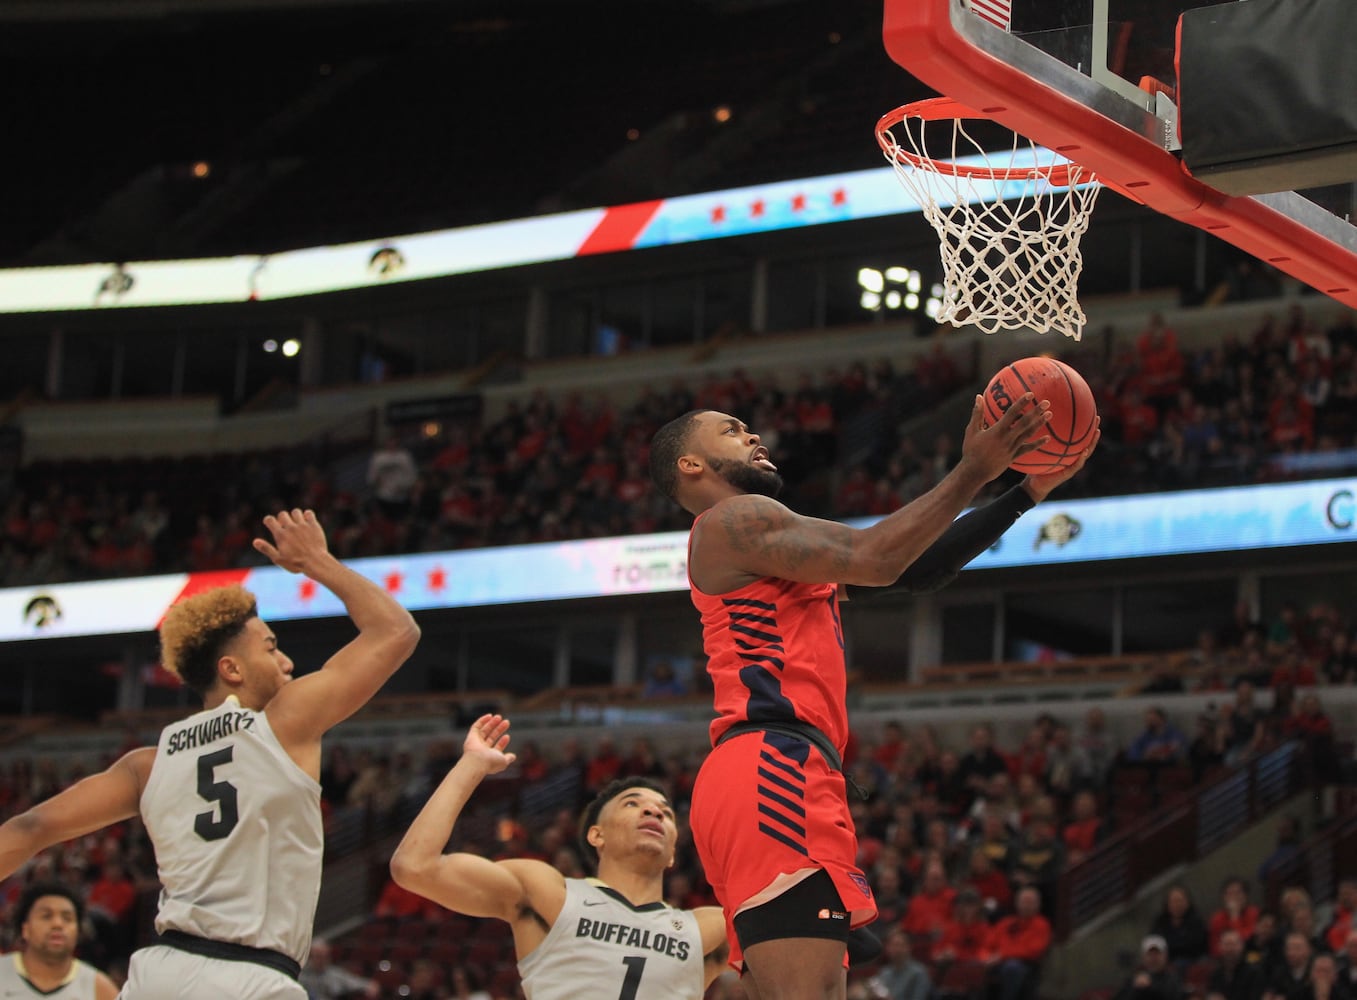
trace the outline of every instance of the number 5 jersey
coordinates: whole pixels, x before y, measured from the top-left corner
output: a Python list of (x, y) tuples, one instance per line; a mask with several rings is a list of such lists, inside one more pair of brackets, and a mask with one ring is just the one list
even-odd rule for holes
[(675, 909), (660, 901), (634, 907), (619, 893), (597, 879), (566, 879), (566, 901), (544, 940), (517, 964), (528, 1000), (576, 1000), (583, 995), (600, 1000), (698, 1000), (704, 995), (704, 958), (697, 918), (689, 911)]
[(174, 930), (199, 937), (280, 952), (303, 964), (308, 957), (323, 864), (323, 833), (319, 784), (301, 769), (282, 747), (263, 712), (244, 709), (232, 696), (218, 706), (168, 726), (161, 733), (153, 766), (141, 797), (140, 811), (153, 845), (162, 887), (155, 927), (158, 932)]

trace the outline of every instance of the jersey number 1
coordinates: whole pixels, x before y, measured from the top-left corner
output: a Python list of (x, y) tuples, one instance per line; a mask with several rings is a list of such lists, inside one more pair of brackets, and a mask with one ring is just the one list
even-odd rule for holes
[(230, 763), (233, 757), (233, 746), (229, 745), (222, 749), (199, 756), (197, 764), (197, 794), (203, 799), (214, 804), (217, 808), (195, 815), (194, 830), (203, 840), (214, 841), (227, 837), (239, 822), (237, 789), (227, 781), (216, 781), (214, 771), (217, 766)]
[(627, 966), (627, 971), (618, 1000), (635, 1000), (646, 961), (646, 956), (630, 956), (622, 959), (623, 964)]

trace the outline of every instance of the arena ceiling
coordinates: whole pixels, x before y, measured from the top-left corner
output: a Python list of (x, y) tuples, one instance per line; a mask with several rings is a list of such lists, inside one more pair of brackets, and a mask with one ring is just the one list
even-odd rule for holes
[(3, 118), (5, 226), (0, 226), (0, 265), (256, 252), (471, 223), (875, 165), (880, 162), (870, 131), (877, 115), (925, 92), (886, 56), (880, 42), (880, 4), (861, 0), (648, 0), (644, 4), (606, 0), (8, 0), (0, 6), (0, 87), (10, 96)]

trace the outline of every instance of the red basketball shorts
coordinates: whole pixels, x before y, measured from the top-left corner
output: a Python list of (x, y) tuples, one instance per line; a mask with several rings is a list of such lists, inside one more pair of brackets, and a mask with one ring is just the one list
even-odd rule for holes
[(713, 750), (702, 765), (695, 783), (690, 818), (695, 843), (708, 879), (725, 912), (733, 968), (741, 968), (741, 952), (731, 921), (742, 907), (764, 903), (797, 882), (785, 877), (812, 869), (823, 869), (831, 876), (854, 928), (873, 921), (877, 912), (867, 878), (856, 865), (857, 842), (848, 807), (843, 776), (829, 767), (814, 748), (795, 738), (773, 733), (753, 732), (734, 737)]

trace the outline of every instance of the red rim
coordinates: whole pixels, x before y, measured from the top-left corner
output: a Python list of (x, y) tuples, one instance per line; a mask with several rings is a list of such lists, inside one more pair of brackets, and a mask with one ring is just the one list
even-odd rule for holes
[(1072, 168), (1086, 174), (1080, 181), (1092, 180), (1092, 172), (1067, 163), (1019, 168), (999, 168), (958, 164), (952, 161), (935, 159), (905, 149), (888, 136), (888, 131), (910, 118), (926, 122), (953, 120), (992, 120), (989, 115), (976, 111), (948, 97), (938, 97), (901, 106), (881, 117), (876, 126), (876, 136), (882, 151), (902, 162), (943, 175), (969, 177), (988, 180), (1017, 180), (1044, 179), (1056, 187), (1070, 187)]

